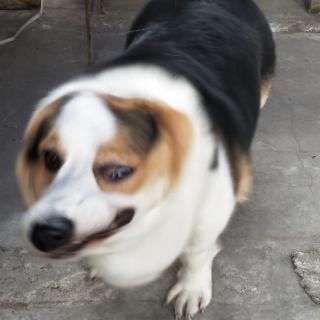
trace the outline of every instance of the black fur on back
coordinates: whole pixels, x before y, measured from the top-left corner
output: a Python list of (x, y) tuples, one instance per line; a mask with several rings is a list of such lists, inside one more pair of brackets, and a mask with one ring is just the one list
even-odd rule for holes
[(248, 151), (254, 135), (260, 107), (260, 90), (261, 82), (273, 73), (275, 65), (275, 47), (271, 31), (265, 18), (261, 12), (251, 0), (150, 0), (134, 22), (126, 41), (126, 50), (122, 55), (102, 67), (111, 68), (125, 65), (138, 64), (150, 64), (159, 66), (174, 76), (185, 78), (195, 87), (199, 94), (213, 128), (217, 128), (223, 135), (227, 143), (239, 146), (244, 152)]

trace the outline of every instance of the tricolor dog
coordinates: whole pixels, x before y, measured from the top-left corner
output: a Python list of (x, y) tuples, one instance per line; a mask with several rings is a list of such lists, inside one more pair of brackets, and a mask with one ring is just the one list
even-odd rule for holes
[(250, 147), (254, 134), (260, 109), (267, 100), (275, 67), (275, 46), (269, 26), (263, 15), (251, 0), (150, 0), (137, 18), (127, 36), (126, 48), (122, 54), (80, 78), (62, 85), (50, 93), (41, 101), (33, 114), (25, 132), (24, 145), (17, 162), (17, 174), (24, 200), (28, 208), (25, 219), (24, 229), (30, 243), (37, 253), (48, 258), (88, 257), (100, 276), (113, 285), (123, 287), (142, 285), (159, 277), (178, 257), (182, 261), (176, 283), (167, 295), (168, 302), (175, 301), (176, 318), (190, 318), (208, 306), (212, 292), (212, 261), (221, 249), (218, 239), (225, 228), (237, 204), (247, 198), (251, 180)]

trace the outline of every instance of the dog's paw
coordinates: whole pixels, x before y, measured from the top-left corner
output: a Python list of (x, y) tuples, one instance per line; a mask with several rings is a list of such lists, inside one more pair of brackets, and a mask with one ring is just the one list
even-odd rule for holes
[(203, 271), (201, 273), (191, 274), (186, 272), (186, 273), (181, 270), (178, 275), (178, 281), (174, 287), (169, 291), (167, 298), (167, 304), (175, 300), (174, 307), (175, 305), (175, 311), (176, 319), (185, 319), (190, 320), (197, 314), (204, 311), (204, 310), (209, 304), (211, 300), (212, 294), (212, 289), (211, 270)]

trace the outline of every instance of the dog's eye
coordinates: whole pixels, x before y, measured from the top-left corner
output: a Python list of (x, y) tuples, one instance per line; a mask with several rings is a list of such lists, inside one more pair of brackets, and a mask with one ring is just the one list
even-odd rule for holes
[(108, 181), (109, 182), (118, 182), (125, 179), (131, 175), (132, 173), (133, 175), (134, 170), (133, 168), (126, 166), (122, 166), (113, 165), (109, 166), (106, 166), (100, 169), (100, 172), (104, 179)]
[(53, 173), (59, 170), (62, 165), (62, 161), (59, 156), (56, 152), (50, 150), (46, 150), (43, 154), (44, 164), (47, 170)]

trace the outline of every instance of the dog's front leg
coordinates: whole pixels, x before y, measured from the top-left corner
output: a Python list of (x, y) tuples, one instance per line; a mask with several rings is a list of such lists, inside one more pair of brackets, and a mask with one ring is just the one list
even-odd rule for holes
[(219, 157), (219, 167), (209, 173), (206, 194), (198, 215), (198, 219), (192, 235), (187, 247), (181, 257), (182, 266), (178, 273), (178, 280), (176, 284), (170, 291), (167, 297), (167, 302), (175, 301), (175, 311), (177, 319), (185, 318), (190, 319), (199, 312), (203, 311), (209, 305), (212, 295), (212, 262), (221, 249), (219, 245), (218, 238), (225, 228), (232, 214), (235, 204), (235, 199), (229, 167), (223, 152)]
[(198, 252), (192, 252), (190, 248), (183, 256), (181, 260), (182, 262), (182, 266), (177, 274), (178, 280), (174, 287), (170, 291), (167, 297), (167, 301), (168, 303), (175, 299), (175, 309), (176, 319), (181, 319), (184, 317), (190, 319), (199, 312), (201, 312), (207, 307), (211, 300), (212, 294), (212, 272), (211, 270), (212, 262), (214, 258), (220, 250), (220, 247), (215, 242), (210, 249), (208, 248)]

